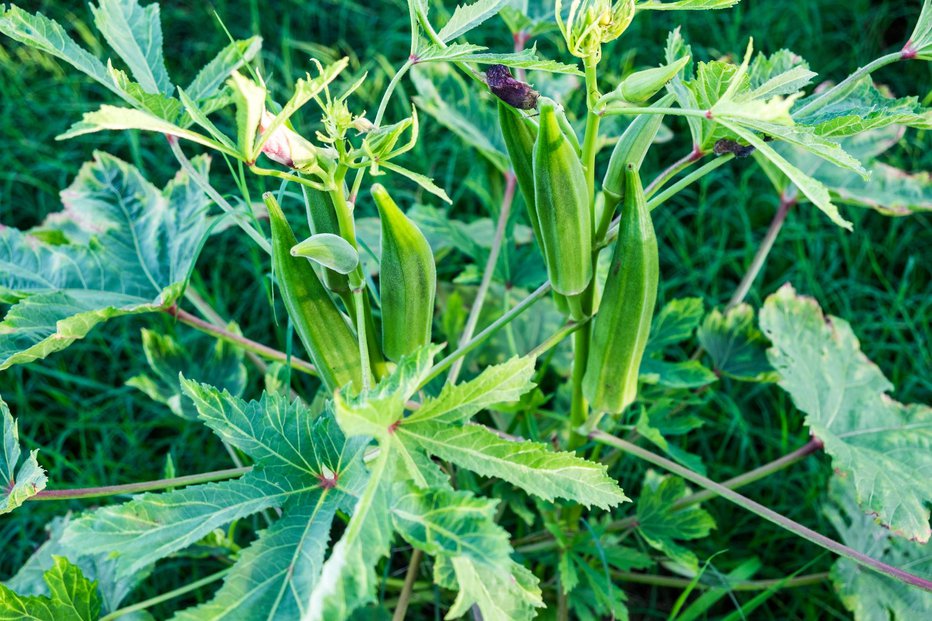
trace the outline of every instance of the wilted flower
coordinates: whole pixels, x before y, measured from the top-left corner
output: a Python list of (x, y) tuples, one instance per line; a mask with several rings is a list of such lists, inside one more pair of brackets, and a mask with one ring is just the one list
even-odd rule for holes
[[(284, 124), (280, 124), (265, 141), (262, 147), (262, 152), (268, 157), (274, 161), (290, 168), (301, 171), (312, 168), (317, 162), (317, 150), (314, 145)], [(259, 134), (266, 134), (275, 117), (266, 110), (259, 125)]]
[(620, 37), (630, 24), (635, 14), (635, 0), (616, 0), (613, 4), (612, 0), (573, 0), (565, 22), (562, 15), (562, 0), (556, 0), (556, 16), (559, 27), (567, 43), (570, 53), (578, 57), (599, 59), (602, 45)]

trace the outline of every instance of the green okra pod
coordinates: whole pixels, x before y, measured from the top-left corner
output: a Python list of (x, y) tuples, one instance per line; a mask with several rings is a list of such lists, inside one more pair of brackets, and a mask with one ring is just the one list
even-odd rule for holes
[(519, 188), (525, 200), (528, 217), (536, 239), (541, 239), (540, 224), (537, 215), (535, 206), (533, 160), (533, 152), (538, 130), (535, 122), (500, 100), (498, 106), (499, 121), (505, 144)]
[(582, 293), (592, 279), (592, 218), (589, 195), (583, 166), (572, 144), (560, 128), (554, 102), (541, 98), (539, 127), (534, 149), (533, 162), (536, 212), (540, 223), (540, 242), (553, 289), (562, 295), (573, 296)]
[(298, 335), (317, 368), (321, 379), (329, 391), (333, 392), (349, 384), (358, 389), (361, 385), (361, 362), (357, 340), (345, 318), (331, 298), (311, 264), (306, 258), (292, 256), (291, 250), (298, 242), (274, 196), (267, 193), (264, 197), (270, 218), (272, 235), (272, 259), (273, 269), (286, 309)]
[[(329, 193), (308, 187), (302, 186), (306, 198), (308, 223), (312, 234), (328, 234), (341, 235), (340, 227), (332, 197)], [(351, 291), (347, 275), (325, 267), (323, 271), (323, 280), (328, 289), (342, 296), (346, 295)]]
[(426, 239), (415, 223), (405, 216), (383, 186), (375, 183), (371, 190), (380, 214), (381, 232), (380, 292), (382, 311), (382, 340), (384, 355), (394, 362), (421, 347), (430, 343), (436, 288), (436, 269), (432, 251)]
[(637, 168), (629, 163), (626, 168), (624, 198), (619, 232), (605, 289), (599, 310), (593, 321), (587, 368), (583, 381), (583, 393), (595, 410), (612, 413), (621, 412), (636, 399), (638, 387), (638, 375), (648, 338), (657, 295), (659, 272), (658, 245)]

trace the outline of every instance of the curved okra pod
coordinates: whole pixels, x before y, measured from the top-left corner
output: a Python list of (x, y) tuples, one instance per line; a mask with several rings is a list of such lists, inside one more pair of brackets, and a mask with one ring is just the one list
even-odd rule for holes
[(535, 203), (541, 231), (540, 242), (553, 289), (563, 295), (572, 296), (582, 293), (590, 283), (593, 274), (592, 259), (592, 221), (589, 196), (583, 166), (572, 144), (560, 128), (554, 102), (541, 98), (539, 127), (533, 157)]
[(298, 335), (317, 368), (323, 383), (331, 393), (349, 384), (358, 389), (361, 385), (361, 361), (356, 337), (315, 272), (310, 262), (305, 258), (292, 256), (291, 251), (297, 241), (278, 203), (270, 193), (264, 196), (270, 217), (272, 236), (272, 259), (273, 269), (285, 306)]
[(432, 251), (425, 237), (414, 223), (402, 212), (383, 186), (375, 183), (371, 190), (380, 214), (382, 236), (381, 241), (380, 292), (382, 311), (382, 336), (383, 350), (386, 357), (396, 362), (402, 357), (430, 343), (436, 287), (436, 270)]
[[(306, 196), (308, 224), (313, 235), (324, 233), (328, 234), (341, 235), (340, 227), (332, 197), (329, 193), (308, 187), (302, 186)], [(341, 296), (345, 296), (351, 292), (348, 278), (346, 274), (342, 274), (334, 270), (325, 268), (323, 272), (324, 282), (328, 289)]]
[(604, 293), (598, 313), (594, 318), (586, 373), (583, 380), (583, 393), (595, 410), (603, 412), (619, 413), (634, 401), (637, 395), (639, 370), (647, 342), (657, 295), (659, 268), (657, 240), (636, 167), (630, 163), (626, 166), (624, 200), (619, 232)]

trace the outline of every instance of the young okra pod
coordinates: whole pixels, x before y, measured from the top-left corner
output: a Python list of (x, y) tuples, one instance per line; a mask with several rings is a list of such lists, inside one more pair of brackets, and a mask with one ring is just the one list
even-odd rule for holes
[(349, 384), (358, 389), (361, 385), (361, 361), (358, 344), (354, 333), (333, 301), (311, 264), (306, 258), (292, 256), (291, 250), (298, 242), (275, 198), (269, 193), (264, 198), (270, 217), (272, 236), (272, 259), (273, 269), (286, 308), (295, 330), (318, 370), (322, 382), (332, 392)]
[(498, 105), (499, 122), (506, 147), (519, 188), (525, 200), (528, 217), (536, 239), (541, 240), (541, 232), (535, 206), (533, 160), (534, 145), (538, 131), (536, 123), (505, 103), (500, 101)]
[(380, 214), (381, 230), (380, 292), (382, 312), (382, 336), (383, 350), (386, 357), (396, 362), (402, 357), (430, 343), (436, 287), (436, 269), (432, 251), (425, 237), (414, 223), (402, 212), (382, 185), (374, 184), (371, 191)]
[(562, 295), (573, 296), (582, 293), (592, 280), (592, 220), (589, 195), (583, 166), (573, 146), (561, 129), (553, 101), (541, 98), (539, 127), (533, 157), (535, 205), (540, 227), (540, 242), (553, 289)]
[(636, 399), (638, 387), (638, 375), (648, 338), (656, 300), (659, 274), (658, 245), (637, 168), (631, 163), (626, 166), (624, 197), (619, 233), (599, 310), (593, 321), (591, 340), (586, 372), (583, 381), (583, 393), (595, 410), (612, 413), (621, 412)]

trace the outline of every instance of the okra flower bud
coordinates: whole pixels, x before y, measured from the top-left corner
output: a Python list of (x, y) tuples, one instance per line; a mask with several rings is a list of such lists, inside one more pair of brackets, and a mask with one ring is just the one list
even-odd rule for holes
[(600, 105), (614, 101), (620, 101), (632, 104), (641, 104), (646, 102), (665, 87), (668, 82), (673, 79), (690, 60), (690, 56), (684, 56), (673, 63), (636, 72), (626, 77), (614, 91), (603, 96), (600, 101)]
[(571, 54), (580, 58), (593, 58), (598, 59), (601, 55), (601, 46), (621, 36), (630, 24), (635, 14), (635, 0), (616, 0), (613, 4), (612, 0), (573, 0), (565, 22), (562, 13), (562, 0), (557, 0), (555, 10), (557, 22)]

